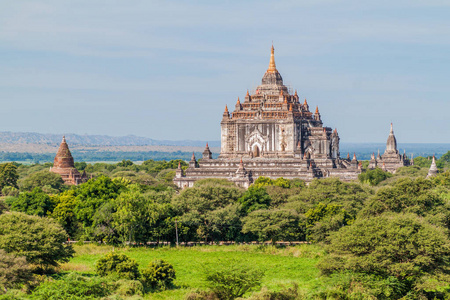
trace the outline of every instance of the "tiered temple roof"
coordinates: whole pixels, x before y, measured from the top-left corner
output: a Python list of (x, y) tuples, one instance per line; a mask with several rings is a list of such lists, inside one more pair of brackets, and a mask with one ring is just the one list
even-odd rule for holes
[(317, 105), (314, 113), (310, 111), (307, 100), (301, 101), (297, 91), (293, 94), (283, 83), (283, 79), (275, 64), (274, 48), (272, 45), (269, 66), (263, 76), (260, 84), (252, 94), (247, 90), (245, 97), (237, 99), (234, 109), (231, 113), (226, 105), (221, 122), (221, 151), (218, 159), (212, 159), (208, 145), (203, 153), (203, 158), (198, 161), (193, 156), (186, 171), (178, 170), (174, 182), (180, 187), (192, 186), (195, 181), (204, 178), (226, 178), (245, 188), (259, 176), (266, 176), (272, 178), (299, 178), (309, 181), (315, 178), (336, 176), (344, 180), (354, 180), (361, 171), (361, 167), (356, 158), (341, 159), (339, 151), (339, 136), (337, 130), (324, 126)]

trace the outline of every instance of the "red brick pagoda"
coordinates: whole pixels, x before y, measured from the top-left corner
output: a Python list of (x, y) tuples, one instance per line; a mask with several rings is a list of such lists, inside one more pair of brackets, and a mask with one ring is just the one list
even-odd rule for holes
[(62, 179), (63, 179), (65, 184), (70, 185), (77, 185), (83, 183), (87, 181), (87, 176), (84, 170), (82, 174), (74, 167), (74, 160), (68, 146), (64, 135), (57, 153), (55, 157), (53, 166), (49, 171), (61, 175)]

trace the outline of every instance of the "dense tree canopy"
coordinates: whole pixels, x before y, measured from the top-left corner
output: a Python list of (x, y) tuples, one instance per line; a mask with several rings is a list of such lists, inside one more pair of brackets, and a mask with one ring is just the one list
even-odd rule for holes
[(30, 215), (36, 215), (41, 217), (46, 216), (52, 212), (55, 206), (53, 201), (49, 195), (45, 193), (39, 188), (35, 188), (33, 191), (21, 193), (17, 198), (13, 197), (9, 197), (6, 202), (9, 204), (12, 211), (17, 211), (26, 213)]
[(0, 248), (9, 253), (20, 256), (24, 256), (27, 260), (27, 262), (45, 267), (52, 266), (57, 266), (59, 262), (64, 262), (73, 256), (73, 248), (69, 245), (63, 244), (68, 238), (67, 234), (59, 224), (49, 218), (44, 218), (36, 216), (30, 216), (22, 213), (14, 212), (0, 215)]
[(0, 251), (0, 289), (6, 291), (10, 288), (20, 287), (21, 284), (29, 282), (33, 280), (31, 269), (27, 262), (25, 257), (17, 256), (13, 254), (9, 254), (1, 248)]
[(0, 190), (7, 186), (18, 188), (17, 182), (19, 178), (19, 176), (17, 172), (17, 166), (13, 163), (2, 163), (4, 164), (0, 164)]
[(38, 187), (44, 190), (49, 193), (57, 193), (62, 191), (65, 187), (64, 182), (59, 174), (53, 173), (47, 170), (43, 170), (32, 174), (21, 180), (20, 185), (21, 189), (25, 191), (31, 191)]
[[(10, 255), (25, 257), (31, 265), (51, 266), (68, 259), (72, 249), (62, 243), (68, 239), (95, 241), (113, 245), (168, 241), (175, 242), (177, 235), (180, 242), (259, 241), (306, 241), (320, 245), (328, 249), (320, 266), (325, 276), (320, 279), (328, 285), (315, 294), (316, 299), (362, 299), (398, 299), (405, 296), (414, 299), (419, 297), (443, 299), (448, 296), (449, 257), (448, 252), (448, 241), (450, 225), (450, 172), (441, 170), (436, 177), (425, 179), (428, 170), (417, 165), (400, 168), (393, 176), (380, 170), (366, 172), (362, 182), (343, 182), (336, 178), (314, 180), (307, 184), (300, 180), (273, 179), (260, 177), (246, 190), (225, 179), (206, 179), (197, 181), (193, 187), (182, 190), (173, 185), (172, 180), (179, 161), (146, 161), (142, 165), (125, 160), (116, 164), (77, 164), (94, 178), (78, 186), (58, 186), (61, 182), (48, 172), (49, 164), (27, 166), (11, 164), (7, 168), (10, 175), (16, 169), (19, 180), (19, 189), (9, 184), (2, 190), (9, 195), (0, 201), (0, 247)], [(66, 284), (72, 282), (81, 287), (98, 286), (99, 282), (85, 278), (68, 278)], [(45, 283), (39, 295), (48, 292), (52, 285)], [(181, 162), (181, 167), (186, 168), (186, 162)]]
[(390, 213), (375, 217), (358, 219), (352, 224), (331, 235), (329, 245), (327, 249), (331, 254), (319, 264), (319, 268), (326, 274), (345, 271), (349, 271), (371, 275), (377, 275), (383, 278), (393, 277), (404, 285), (402, 294), (406, 295), (409, 291), (414, 290), (421, 294), (430, 293), (434, 289), (438, 290), (437, 286), (446, 287), (450, 281), (450, 242), (447, 232), (442, 228), (431, 224), (413, 214), (394, 214)]

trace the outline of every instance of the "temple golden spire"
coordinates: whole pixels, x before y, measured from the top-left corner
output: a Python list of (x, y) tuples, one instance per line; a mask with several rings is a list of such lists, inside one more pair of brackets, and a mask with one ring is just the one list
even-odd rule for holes
[(274, 55), (274, 48), (272, 44), (271, 51), (271, 55), (270, 59), (269, 68), (267, 69), (267, 73), (276, 73), (279, 71), (276, 68), (275, 60)]

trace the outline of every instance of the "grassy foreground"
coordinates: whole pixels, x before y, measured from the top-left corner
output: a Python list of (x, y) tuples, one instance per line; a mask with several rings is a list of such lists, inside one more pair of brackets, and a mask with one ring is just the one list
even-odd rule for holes
[(74, 271), (82, 273), (94, 273), (94, 265), (101, 256), (112, 251), (123, 253), (136, 260), (141, 268), (145, 267), (148, 263), (156, 259), (162, 259), (167, 261), (175, 267), (177, 277), (174, 289), (146, 295), (145, 299), (183, 299), (190, 290), (203, 287), (203, 267), (208, 264), (217, 265), (223, 263), (228, 259), (236, 259), (261, 268), (266, 271), (262, 286), (272, 290), (279, 290), (285, 285), (289, 285), (294, 282), (298, 283), (301, 290), (309, 290), (318, 284), (319, 272), (315, 265), (325, 253), (316, 245), (304, 245), (282, 248), (278, 248), (271, 246), (241, 245), (227, 246), (204, 246), (188, 248), (172, 248), (168, 247), (152, 248), (114, 248), (110, 246), (86, 245), (79, 246), (75, 245), (76, 255), (70, 262), (61, 265), (61, 271)]

